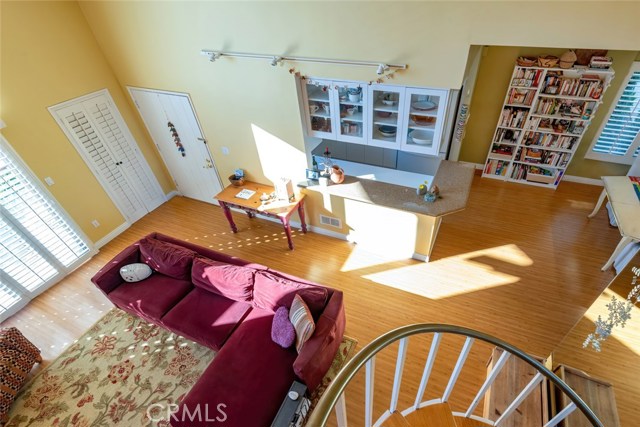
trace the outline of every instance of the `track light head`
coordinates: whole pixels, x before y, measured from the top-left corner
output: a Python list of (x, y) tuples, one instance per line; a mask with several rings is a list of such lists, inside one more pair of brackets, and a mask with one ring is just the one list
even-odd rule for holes
[(389, 66), (386, 64), (381, 63), (381, 64), (378, 65), (376, 73), (379, 75), (381, 75), (385, 73), (385, 72), (389, 70)]
[(210, 62), (215, 62), (219, 57), (220, 59), (221, 54), (217, 52), (213, 51), (206, 50), (202, 50), (201, 53), (202, 56), (204, 56), (208, 57)]
[(283, 61), (283, 58), (281, 57), (274, 56), (271, 61), (270, 64), (270, 65), (275, 67), (276, 65), (277, 67), (278, 63)]

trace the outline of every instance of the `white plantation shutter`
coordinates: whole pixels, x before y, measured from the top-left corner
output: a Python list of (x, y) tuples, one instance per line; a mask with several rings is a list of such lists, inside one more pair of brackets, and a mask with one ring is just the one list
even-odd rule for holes
[(114, 203), (129, 222), (134, 222), (164, 202), (165, 198), (160, 186), (145, 160), (139, 151), (135, 142), (107, 90), (103, 90), (48, 108), (51, 113), (92, 171)]
[(37, 182), (3, 141), (0, 145), (0, 321), (12, 314), (29, 300), (56, 282), (87, 259), (91, 254), (87, 243), (64, 216), (54, 202), (49, 200)]
[(588, 153), (586, 157), (601, 160), (619, 163), (631, 164), (640, 151), (640, 68), (640, 63), (634, 63), (630, 73), (619, 94), (617, 100), (604, 124), (601, 128), (598, 136)]

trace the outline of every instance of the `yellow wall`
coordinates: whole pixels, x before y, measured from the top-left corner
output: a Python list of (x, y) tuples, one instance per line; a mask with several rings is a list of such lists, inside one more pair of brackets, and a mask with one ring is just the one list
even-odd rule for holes
[[(470, 45), (495, 45), (602, 48), (640, 51), (640, 4), (632, 2), (586, 2), (577, 7), (571, 2), (305, 2), (89, 1), (77, 3), (55, 2), (2, 2), (2, 118), (9, 124), (3, 133), (40, 178), (51, 175), (57, 182), (50, 190), (93, 240), (100, 238), (123, 220), (50, 116), (45, 107), (107, 86), (166, 192), (172, 188), (166, 173), (123, 89), (128, 85), (190, 93), (222, 178), (242, 166), (254, 180), (265, 180), (266, 176), (254, 135), (256, 127), (274, 137), (262, 139), (287, 143), (296, 160), (305, 147), (293, 76), (287, 71), (292, 64), (272, 68), (265, 61), (224, 58), (213, 64), (198, 54), (201, 49), (222, 49), (239, 51), (408, 63), (410, 68), (388, 83), (445, 88), (460, 88)], [(295, 64), (304, 75), (368, 81), (376, 77), (370, 68)], [(88, 221), (97, 217), (104, 225), (94, 230)], [(221, 155), (221, 146), (230, 147), (230, 156)], [(307, 165), (295, 163), (301, 170)]]
[[(470, 109), (470, 116), (460, 153), (460, 160), (483, 164), (490, 146), (516, 60), (517, 56), (537, 56), (541, 54), (549, 54), (559, 56), (568, 49), (535, 48), (492, 46), (484, 48)], [(574, 156), (567, 171), (568, 175), (599, 179), (601, 175), (625, 175), (630, 166), (584, 159), (584, 157), (617, 94), (622, 83), (638, 53), (637, 51), (611, 51), (607, 54), (613, 58), (616, 75), (603, 98), (603, 104), (599, 107)]]
[[(2, 134), (41, 181), (50, 176), (56, 183), (48, 189), (93, 242), (97, 241), (123, 223), (124, 219), (48, 111), (47, 107), (78, 96), (107, 87), (166, 193), (173, 188), (155, 150), (149, 142), (138, 121), (136, 114), (129, 106), (112, 70), (101, 51), (77, 3), (73, 2), (19, 2), (1, 1), (1, 34), (0, 97), (1, 117), (7, 125)], [(96, 229), (90, 224), (96, 218), (102, 225)]]

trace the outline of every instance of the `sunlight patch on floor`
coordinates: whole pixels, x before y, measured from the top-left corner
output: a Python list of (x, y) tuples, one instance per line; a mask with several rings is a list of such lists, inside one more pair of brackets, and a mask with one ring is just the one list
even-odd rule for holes
[[(636, 355), (640, 355), (640, 343), (637, 337), (640, 336), (640, 307), (634, 306), (631, 311), (631, 318), (623, 328), (619, 327), (614, 328), (611, 337), (621, 343)], [(599, 316), (606, 320), (608, 315), (608, 311), (606, 305), (611, 302), (611, 298), (615, 296), (616, 300), (621, 301), (625, 300), (628, 295), (620, 295), (611, 289), (607, 288), (597, 299), (587, 311), (584, 316), (592, 322), (595, 322)], [(602, 345), (602, 351), (606, 353), (607, 343), (606, 340)], [(593, 329), (595, 332), (595, 324)]]
[(407, 256), (401, 252), (391, 250), (383, 251), (375, 251), (362, 245), (356, 244), (339, 271), (345, 272), (372, 267), (378, 265), (383, 265), (388, 263), (407, 259)]
[(506, 245), (463, 254), (431, 262), (387, 270), (379, 273), (370, 274), (362, 276), (376, 283), (391, 287), (431, 299), (439, 299), (518, 282), (520, 277), (498, 271), (492, 266), (477, 260), (477, 258), (490, 258), (521, 267), (529, 267), (534, 263), (526, 254), (515, 245)]

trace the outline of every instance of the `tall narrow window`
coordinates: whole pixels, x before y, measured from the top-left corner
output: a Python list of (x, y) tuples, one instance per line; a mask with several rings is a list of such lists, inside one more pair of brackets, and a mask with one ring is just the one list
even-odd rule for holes
[(625, 164), (631, 164), (640, 151), (640, 62), (635, 62), (632, 66), (630, 72), (622, 86), (617, 99), (610, 111), (607, 119), (599, 130), (598, 136), (585, 157), (592, 159)]
[(31, 299), (55, 283), (91, 256), (88, 243), (75, 228), (54, 201), (50, 200), (37, 181), (10, 148), (4, 139), (0, 135), (0, 322), (14, 313)]

